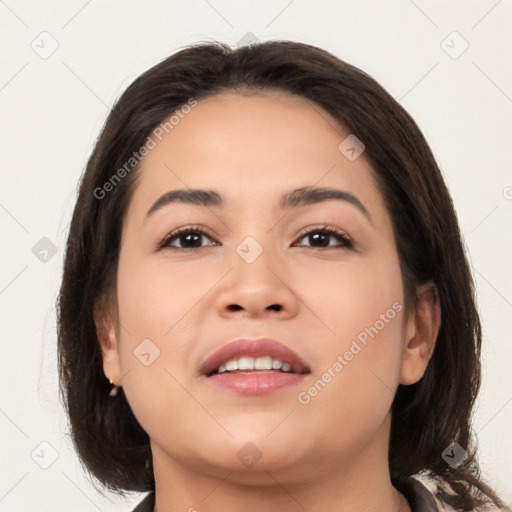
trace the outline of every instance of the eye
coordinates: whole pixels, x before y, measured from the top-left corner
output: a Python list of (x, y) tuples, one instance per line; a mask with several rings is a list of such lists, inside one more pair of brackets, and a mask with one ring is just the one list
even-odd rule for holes
[[(167, 247), (174, 249), (195, 249), (203, 247), (201, 244), (202, 237), (205, 236), (211, 239), (213, 239), (205, 229), (198, 226), (189, 226), (187, 227), (179, 228), (168, 235), (159, 243), (158, 248), (159, 250)], [(171, 243), (175, 241), (175, 240), (180, 242), (182, 245), (177, 247)], [(207, 244), (211, 246), (216, 244)]]
[(342, 248), (350, 249), (353, 248), (353, 244), (349, 236), (339, 229), (329, 226), (324, 225), (312, 228), (305, 232), (301, 232), (300, 239), (309, 239), (311, 245), (300, 245), (301, 247), (328, 248), (339, 247), (339, 243), (338, 246), (329, 244), (330, 239), (337, 238), (341, 244)]

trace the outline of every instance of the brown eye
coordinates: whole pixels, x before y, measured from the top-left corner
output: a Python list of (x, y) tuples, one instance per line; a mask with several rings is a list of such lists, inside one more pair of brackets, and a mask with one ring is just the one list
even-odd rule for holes
[[(186, 228), (181, 228), (167, 235), (159, 244), (158, 249), (170, 248), (173, 249), (181, 249), (185, 250), (196, 249), (204, 247), (201, 242), (204, 236), (212, 240), (209, 234), (204, 229), (193, 227), (184, 227)], [(171, 245), (176, 241), (179, 241), (180, 246)], [(207, 244), (211, 246), (215, 244)]]
[[(308, 239), (311, 243), (308, 245), (299, 245), (302, 247), (325, 248), (332, 248), (341, 246), (348, 249), (352, 248), (353, 244), (350, 238), (343, 232), (333, 227), (327, 226), (314, 228), (301, 235), (300, 239)], [(329, 243), (333, 238), (338, 240), (339, 244), (337, 245), (332, 245)]]

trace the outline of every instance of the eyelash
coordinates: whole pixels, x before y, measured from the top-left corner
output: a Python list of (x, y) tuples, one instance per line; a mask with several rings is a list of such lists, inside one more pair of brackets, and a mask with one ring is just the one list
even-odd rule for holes
[[(201, 234), (213, 239), (213, 238), (205, 229), (198, 226), (187, 226), (176, 230), (167, 235), (157, 246), (157, 250), (161, 250), (165, 248), (186, 251), (191, 251), (203, 248), (205, 247), (199, 247), (187, 248), (170, 246), (170, 244), (173, 240), (189, 234)], [(315, 233), (321, 233), (329, 235), (334, 235), (341, 241), (343, 245), (342, 249), (353, 249), (353, 243), (348, 235), (336, 228), (326, 225), (321, 226), (315, 226), (308, 231), (299, 233), (298, 238), (300, 239)], [(324, 249), (337, 248), (335, 247), (328, 246), (326, 247), (318, 247), (315, 249)], [(314, 249), (316, 247), (308, 246), (301, 246), (304, 247), (310, 247)]]

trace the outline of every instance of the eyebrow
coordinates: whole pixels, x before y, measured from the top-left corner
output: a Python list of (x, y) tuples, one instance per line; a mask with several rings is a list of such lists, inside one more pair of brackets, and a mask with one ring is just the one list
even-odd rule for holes
[[(280, 205), (281, 209), (295, 208), (319, 203), (330, 200), (336, 200), (346, 202), (357, 208), (371, 222), (371, 217), (369, 212), (358, 198), (347, 191), (323, 187), (303, 187), (284, 193), (280, 199)], [(225, 206), (225, 202), (220, 194), (214, 190), (194, 189), (175, 189), (164, 194), (151, 206), (146, 215), (145, 220), (158, 210), (167, 205), (175, 203), (180, 203), (206, 207), (222, 208)]]

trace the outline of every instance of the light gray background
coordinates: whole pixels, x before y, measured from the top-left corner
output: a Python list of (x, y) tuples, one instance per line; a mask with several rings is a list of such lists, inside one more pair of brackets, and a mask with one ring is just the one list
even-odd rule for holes
[(371, 74), (412, 114), (431, 144), (453, 196), (475, 274), (484, 333), (484, 382), (475, 418), (484, 473), (505, 498), (512, 503), (512, 377), (512, 299), (511, 244), (512, 206), (511, 139), (512, 129), (512, 0), (452, 1), (400, 0), (381, 2), (276, 0), (250, 3), (231, 0), (161, 1), (133, 2), (86, 0), (36, 2), (0, 0), (0, 76), (1, 140), (0, 223), (2, 238), (2, 263), (0, 269), (1, 346), (0, 371), (0, 511), (130, 511), (139, 494), (124, 502), (112, 495), (103, 498), (85, 478), (67, 436), (65, 416), (57, 398), (55, 301), (60, 283), (64, 247), (79, 178), (111, 104), (140, 73), (189, 42), (217, 39), (235, 45), (249, 31), (260, 39), (291, 39), (320, 46)]

